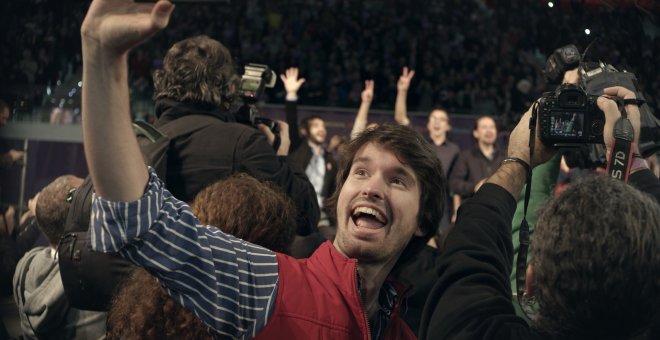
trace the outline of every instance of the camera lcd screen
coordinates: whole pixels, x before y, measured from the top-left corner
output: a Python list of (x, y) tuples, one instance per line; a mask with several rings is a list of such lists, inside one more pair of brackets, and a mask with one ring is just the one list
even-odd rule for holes
[(550, 113), (550, 132), (553, 137), (583, 137), (584, 116), (583, 112), (554, 111)]

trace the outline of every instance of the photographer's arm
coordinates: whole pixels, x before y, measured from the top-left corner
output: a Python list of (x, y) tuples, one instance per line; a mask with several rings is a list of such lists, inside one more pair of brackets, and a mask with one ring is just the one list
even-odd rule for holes
[(361, 103), (355, 119), (353, 127), (351, 133), (351, 139), (355, 138), (359, 134), (366, 129), (368, 121), (368, 113), (373, 99), (374, 89), (374, 80), (365, 80), (365, 88), (361, 94)]
[[(635, 158), (630, 169), (629, 184), (641, 191), (651, 195), (660, 203), (660, 181), (651, 171), (642, 158)], [(606, 119), (604, 138), (606, 143), (608, 160), (614, 143), (613, 132), (612, 134), (614, 124), (620, 116), (620, 112), (616, 104), (612, 101), (601, 97), (598, 101), (599, 108), (605, 113)], [(633, 127), (635, 138), (633, 145), (633, 153), (639, 154), (639, 149), (638, 145), (641, 128), (641, 114), (637, 105), (628, 104), (624, 106)], [(612, 87), (604, 89), (604, 94), (622, 99), (632, 99), (636, 98), (634, 92), (622, 87)]]
[(398, 124), (406, 126), (410, 126), (410, 121), (407, 115), (407, 96), (411, 81), (414, 76), (415, 72), (414, 70), (408, 70), (408, 67), (404, 67), (401, 75), (397, 83), (397, 95), (395, 103), (395, 120)]
[[(439, 278), (430, 295), (422, 319), (420, 339), (482, 339), (486, 338), (509, 339), (517, 338), (538, 339), (523, 319), (516, 316), (511, 300), (509, 277), (513, 260), (513, 250), (511, 240), (511, 222), (515, 208), (515, 200), (524, 184), (527, 175), (525, 167), (514, 162), (507, 162), (502, 164), (471, 199), (465, 201), (460, 208), (456, 225), (446, 240), (446, 247), (438, 269)], [(511, 134), (508, 150), (509, 157), (516, 157), (533, 166), (548, 160), (553, 150), (546, 150), (537, 138), (534, 159), (530, 161), (528, 146), (530, 112), (528, 110)]]

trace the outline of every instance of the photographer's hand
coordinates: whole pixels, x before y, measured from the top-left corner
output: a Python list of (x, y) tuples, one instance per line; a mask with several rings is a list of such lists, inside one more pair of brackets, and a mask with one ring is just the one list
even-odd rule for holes
[[(536, 166), (550, 160), (556, 151), (554, 148), (545, 146), (539, 139), (540, 134), (538, 120), (536, 126), (534, 153), (533, 158), (530, 159), (529, 141), (530, 135), (530, 131), (529, 126), (533, 106), (524, 114), (519, 122), (510, 135), (508, 147), (508, 157), (514, 157), (522, 160), (532, 167)], [(499, 169), (485, 182), (496, 184), (507, 190), (516, 200), (525, 182), (527, 177), (526, 169), (521, 165), (514, 162), (508, 162), (500, 165)]]
[(82, 120), (85, 154), (89, 169), (97, 194), (111, 201), (132, 201), (141, 197), (148, 180), (148, 174), (131, 125), (128, 83), (127, 57), (129, 50), (143, 42), (167, 26), (171, 14), (174, 7), (169, 1), (159, 1), (155, 4), (143, 3), (136, 3), (131, 0), (94, 0), (91, 4), (81, 27), (83, 61)]
[[(621, 116), (620, 110), (615, 101), (604, 97), (599, 97), (597, 101), (597, 105), (604, 114), (606, 119), (603, 136), (607, 151), (608, 160), (609, 160), (609, 156), (614, 145), (614, 138), (613, 131), (615, 123)], [(638, 144), (640, 132), (640, 112), (638, 106), (629, 104), (624, 106), (628, 117), (632, 125), (634, 133), (633, 153), (639, 153)], [(617, 87), (604, 88), (604, 95), (614, 98), (625, 99), (636, 99), (635, 93), (623, 87)]]
[(296, 101), (298, 99), (297, 94), (298, 91), (302, 85), (306, 80), (303, 78), (298, 79), (299, 71), (297, 67), (293, 67), (287, 69), (285, 73), (280, 75), (280, 79), (281, 79), (285, 88), (286, 94), (286, 100), (292, 101)]

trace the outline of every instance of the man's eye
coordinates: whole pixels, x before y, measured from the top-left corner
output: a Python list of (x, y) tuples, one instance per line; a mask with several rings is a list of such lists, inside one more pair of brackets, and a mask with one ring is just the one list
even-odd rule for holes
[(400, 178), (396, 177), (390, 180), (390, 183), (398, 185), (404, 185), (405, 187), (405, 182)]
[(359, 176), (368, 176), (368, 172), (366, 170), (362, 169), (359, 169), (355, 171), (355, 174)]

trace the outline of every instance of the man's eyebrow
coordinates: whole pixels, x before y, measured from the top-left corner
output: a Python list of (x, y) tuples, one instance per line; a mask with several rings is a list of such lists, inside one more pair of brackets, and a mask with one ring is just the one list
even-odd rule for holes
[(360, 163), (370, 163), (371, 161), (371, 157), (366, 156), (362, 156), (357, 158), (356, 157), (353, 161), (353, 164)]

